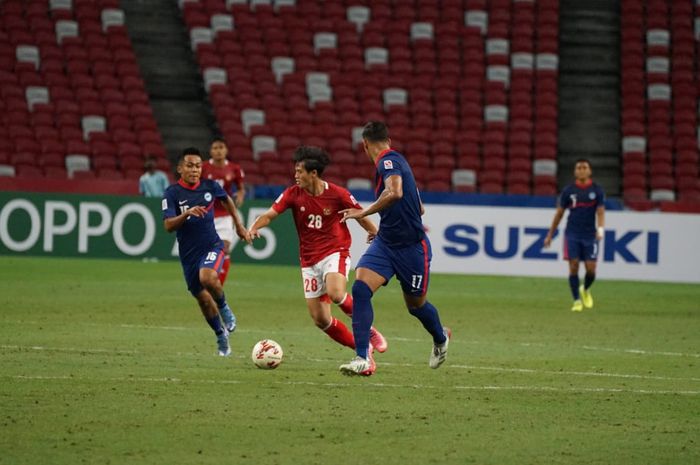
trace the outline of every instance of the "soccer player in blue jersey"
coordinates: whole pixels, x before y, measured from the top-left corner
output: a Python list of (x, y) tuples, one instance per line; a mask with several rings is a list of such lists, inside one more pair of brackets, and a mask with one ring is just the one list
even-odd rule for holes
[(404, 300), (409, 312), (420, 321), (433, 338), (433, 346), (429, 360), (429, 367), (437, 368), (445, 361), (450, 335), (449, 329), (442, 326), (437, 309), (427, 300), (427, 294), (432, 254), (431, 246), (421, 220), (424, 210), (411, 168), (403, 156), (392, 149), (387, 126), (382, 122), (372, 122), (365, 124), (362, 134), (364, 150), (376, 167), (376, 201), (364, 209), (352, 208), (340, 211), (344, 216), (343, 220), (360, 219), (379, 212), (380, 220), (378, 233), (356, 266), (356, 278), (352, 288), (354, 304), (352, 323), (357, 356), (350, 362), (339, 367), (342, 374), (370, 376), (377, 369), (371, 356), (370, 331), (374, 316), (371, 300), (374, 293), (396, 275), (402, 289)]
[[(599, 249), (598, 244), (604, 234), (605, 196), (603, 189), (597, 184), (592, 181), (592, 168), (588, 159), (578, 159), (574, 169), (575, 183), (566, 186), (560, 195), (557, 208), (549, 231), (544, 241), (545, 248), (549, 246), (566, 209), (569, 209), (564, 241), (564, 258), (569, 261), (569, 283), (574, 301), (571, 311), (577, 312), (593, 307), (593, 299), (590, 288), (596, 277), (596, 262)], [(579, 263), (584, 261), (586, 271), (583, 286), (579, 280)]]
[(229, 333), (235, 330), (236, 320), (227, 302), (218, 274), (222, 266), (226, 252), (223, 242), (215, 230), (213, 209), (215, 201), (221, 202), (234, 220), (237, 236), (251, 244), (250, 236), (238, 217), (235, 205), (231, 198), (215, 180), (201, 179), (202, 159), (200, 152), (195, 148), (186, 148), (178, 161), (177, 170), (181, 178), (165, 191), (162, 201), (162, 206), (165, 229), (169, 232), (176, 231), (180, 259), (188, 289), (197, 301), (204, 317), (216, 335), (219, 356), (230, 356)]

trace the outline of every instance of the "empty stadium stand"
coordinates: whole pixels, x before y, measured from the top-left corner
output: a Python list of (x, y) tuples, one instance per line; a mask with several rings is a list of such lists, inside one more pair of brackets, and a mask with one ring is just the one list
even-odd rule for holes
[[(396, 145), (411, 161), (419, 184), (426, 190), (553, 195), (557, 190), (556, 172), (558, 93), (558, 1), (456, 0), (406, 2), (379, 1), (326, 2), (314, 0), (281, 1), (183, 0), (179, 3), (219, 129), (254, 181), (287, 184), (289, 169), (268, 172), (269, 163), (257, 162), (260, 158), (285, 162), (296, 143), (321, 145), (329, 149), (335, 162), (326, 176), (344, 185), (350, 178), (371, 177), (372, 171), (358, 145), (357, 128), (370, 118), (387, 120)], [(258, 147), (265, 140), (265, 151)]]
[(40, 0), (19, 1), (7, 0), (0, 3), (0, 105), (3, 121), (0, 129), (0, 171), (22, 178), (122, 180), (136, 178), (142, 173), (143, 159), (147, 154), (156, 157), (161, 168), (170, 168), (124, 23), (125, 19), (117, 0)]

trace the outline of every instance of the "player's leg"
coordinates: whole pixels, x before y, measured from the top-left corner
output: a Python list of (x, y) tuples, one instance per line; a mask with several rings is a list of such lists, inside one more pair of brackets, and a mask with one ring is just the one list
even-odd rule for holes
[(307, 298), (306, 300), (309, 313), (316, 326), (328, 335), (332, 339), (340, 344), (355, 350), (355, 345), (353, 335), (345, 324), (331, 315), (331, 304), (329, 299), (324, 299), (317, 297), (315, 298)]
[[(347, 293), (347, 278), (351, 262), (348, 253), (335, 253), (328, 256), (319, 264), (324, 274), (323, 279), (326, 292), (329, 299), (340, 307), (348, 316), (352, 317), (354, 301), (351, 294)], [(370, 341), (374, 349), (382, 353), (387, 350), (388, 344), (383, 335), (373, 326), (370, 329)]]
[(584, 265), (586, 269), (586, 274), (583, 280), (583, 284), (580, 289), (581, 299), (583, 302), (583, 306), (587, 308), (593, 308), (593, 296), (591, 293), (590, 289), (595, 279), (595, 275), (598, 256), (598, 242), (594, 239), (587, 243), (584, 252)]
[(568, 280), (573, 300), (572, 311), (578, 312), (583, 310), (583, 305), (580, 294), (580, 282), (578, 273), (579, 269), (580, 258), (582, 251), (581, 242), (575, 238), (567, 235), (564, 239), (565, 243), (564, 258), (569, 262), (569, 271)]
[(231, 246), (231, 242), (224, 240), (224, 250), (225, 254), (221, 269), (219, 273), (219, 278), (222, 285), (223, 286), (227, 278), (230, 268), (231, 263), (230, 254)]
[(195, 296), (201, 311), (205, 319), (216, 335), (217, 341), (218, 354), (221, 356), (226, 356), (230, 355), (231, 351), (228, 340), (228, 331), (222, 324), (216, 305), (211, 295), (206, 289), (201, 289)]
[(222, 283), (219, 279), (219, 271), (223, 263), (224, 253), (222, 249), (218, 249), (209, 252), (204, 259), (200, 262), (199, 273), (199, 280), (203, 288), (207, 290), (216, 304), (219, 313), (228, 331), (233, 332), (236, 327), (236, 318), (227, 302)]
[(217, 233), (224, 243), (223, 252), (224, 250), (224, 257), (222, 265), (219, 271), (219, 278), (222, 285), (225, 283), (230, 267), (230, 253), (234, 238), (234, 234), (233, 219), (229, 216), (215, 217), (215, 228)]
[(579, 259), (569, 259), (569, 275), (568, 279), (571, 293), (573, 298), (573, 302), (571, 310), (575, 312), (579, 312), (583, 310), (583, 303), (581, 299), (580, 288), (580, 280), (578, 274), (579, 266), (580, 262)]
[(430, 242), (426, 239), (418, 244), (397, 250), (394, 256), (394, 265), (398, 279), (402, 288), (405, 302), (409, 313), (418, 319), (426, 330), (430, 333), (433, 339), (433, 348), (429, 362), (430, 368), (437, 368), (445, 361), (449, 339), (449, 330), (442, 325), (437, 308), (428, 301), (427, 296), (430, 272), (430, 263), (432, 256)]
[(353, 305), (352, 324), (357, 356), (350, 362), (341, 366), (340, 371), (347, 375), (363, 375), (368, 376), (374, 373), (376, 367), (373, 360), (370, 345), (370, 335), (374, 314), (371, 299), (375, 291), (381, 286), (387, 284), (393, 275), (393, 271), (387, 249), (378, 236), (370, 245), (366, 252), (360, 259), (356, 269), (355, 278), (352, 288)]
[(304, 288), (304, 292), (309, 313), (316, 326), (326, 333), (330, 337), (337, 342), (353, 349), (355, 348), (353, 336), (345, 324), (334, 318), (331, 314), (331, 303), (326, 291), (323, 277), (322, 264), (318, 264), (308, 267), (302, 267), (302, 277)]
[(187, 263), (182, 263), (184, 276), (189, 290), (192, 295), (197, 301), (201, 312), (208, 324), (214, 332), (217, 338), (217, 343), (219, 355), (225, 356), (230, 354), (230, 348), (228, 344), (228, 332), (222, 324), (216, 305), (210, 294), (202, 285), (200, 278), (200, 266), (201, 262), (192, 261)]

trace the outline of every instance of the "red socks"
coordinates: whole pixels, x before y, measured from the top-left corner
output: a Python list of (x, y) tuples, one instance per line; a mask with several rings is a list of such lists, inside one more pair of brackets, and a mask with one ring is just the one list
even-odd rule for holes
[(224, 284), (228, 274), (230, 266), (230, 255), (226, 255), (224, 259), (224, 260), (221, 271), (219, 273), (219, 278), (222, 285)]
[(352, 316), (353, 310), (353, 299), (351, 295), (352, 294), (346, 293), (345, 297), (344, 298), (338, 305), (342, 310), (343, 312), (349, 316)]
[(331, 324), (327, 328), (323, 330), (327, 335), (340, 344), (348, 347), (354, 350), (355, 346), (354, 339), (353, 335), (344, 324), (335, 318), (332, 318)]

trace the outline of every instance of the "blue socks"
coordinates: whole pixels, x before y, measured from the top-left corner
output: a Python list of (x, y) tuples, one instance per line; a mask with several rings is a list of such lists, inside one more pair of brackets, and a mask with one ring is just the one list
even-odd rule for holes
[(220, 309), (223, 307), (227, 305), (226, 302), (225, 294), (226, 293), (222, 292), (220, 297), (217, 298), (212, 292), (212, 296), (216, 303), (218, 308)]
[(210, 326), (217, 336), (223, 333), (224, 331), (221, 320), (217, 314), (215, 317), (211, 318), (206, 318), (206, 320), (209, 325)]
[(572, 295), (575, 301), (576, 300), (580, 300), (579, 287), (579, 278), (578, 274), (574, 275), (569, 275), (569, 283)]
[(353, 283), (352, 290), (353, 303), (352, 324), (353, 332), (356, 350), (357, 355), (366, 359), (368, 358), (368, 351), (370, 335), (370, 330), (373, 320), (373, 308), (371, 303), (371, 299), (373, 294), (368, 285), (364, 281), (357, 280)]
[(596, 273), (586, 273), (584, 279), (584, 287), (587, 291), (589, 289), (595, 280), (596, 275), (594, 274)]
[(435, 344), (442, 344), (447, 340), (436, 308), (427, 300), (420, 308), (408, 308), (409, 312), (421, 322), (424, 327), (432, 336)]

